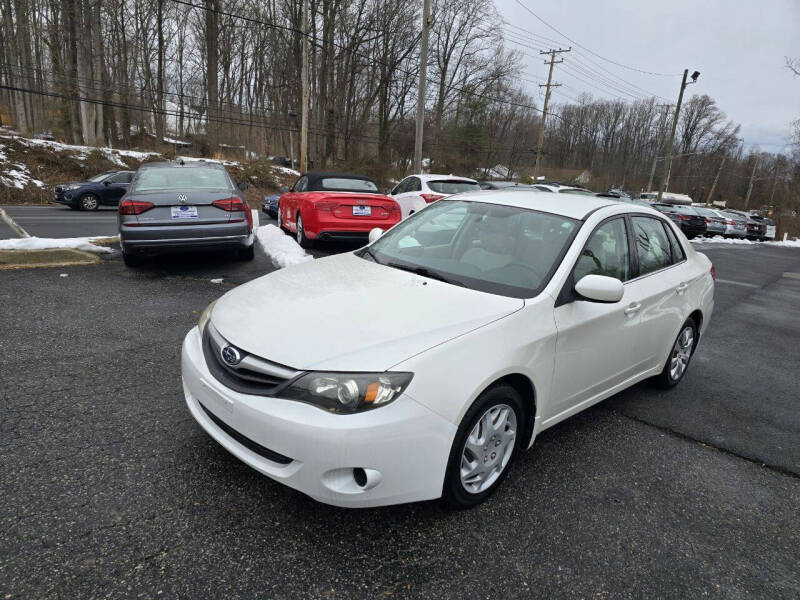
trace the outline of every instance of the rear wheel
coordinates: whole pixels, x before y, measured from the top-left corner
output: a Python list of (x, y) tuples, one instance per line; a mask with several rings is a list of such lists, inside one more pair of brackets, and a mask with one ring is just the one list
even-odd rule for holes
[(246, 248), (239, 249), (237, 252), (237, 256), (239, 260), (246, 261), (250, 261), (254, 259), (255, 254), (254, 249), (256, 244), (252, 244), (252, 245)]
[(521, 438), (524, 411), (522, 398), (516, 389), (508, 385), (497, 385), (483, 392), (468, 411), (460, 425), (451, 449), (442, 495), (445, 502), (455, 508), (469, 508), (483, 502), (500, 484), (508, 472), (508, 467)]
[(86, 194), (79, 199), (79, 205), (81, 210), (98, 210), (100, 203), (99, 198), (93, 194)]
[(675, 341), (662, 371), (654, 380), (657, 385), (664, 389), (669, 389), (677, 385), (684, 376), (687, 370), (696, 344), (697, 328), (694, 320), (690, 318), (684, 324)]
[(309, 249), (314, 247), (314, 241), (307, 238), (305, 232), (303, 225), (302, 216), (298, 212), (296, 221), (297, 225), (297, 231), (296, 238), (298, 243), (301, 247), (305, 249)]

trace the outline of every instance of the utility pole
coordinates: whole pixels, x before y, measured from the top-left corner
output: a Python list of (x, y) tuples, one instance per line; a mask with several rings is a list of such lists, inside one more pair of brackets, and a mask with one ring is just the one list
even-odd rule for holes
[(309, 56), (309, 0), (303, 0), (302, 31), (303, 31), (302, 50), (302, 67), (301, 71), (302, 87), (302, 93), (300, 147), (300, 159), (299, 170), (301, 174), (307, 173), (307, 168), (309, 105), (309, 70), (308, 66)]
[(415, 138), (414, 167), (414, 173), (422, 173), (422, 156), (423, 134), (425, 101), (426, 85), (426, 73), (428, 49), (429, 30), (431, 25), (430, 8), (430, 0), (423, 0), (422, 29), (420, 44), (420, 58), (418, 91)]
[(715, 190), (721, 173), (725, 164), (726, 156), (723, 156), (708, 194), (706, 202), (707, 205), (712, 205), (713, 195)]
[(774, 206), (772, 205), (777, 186), (778, 182), (778, 166), (776, 165), (774, 178), (773, 185), (768, 205), (770, 207)]
[[(654, 156), (654, 157), (647, 186), (647, 192), (652, 192), (652, 184), (659, 155)], [(659, 127), (659, 130), (661, 130), (666, 122), (667, 117), (669, 109), (672, 105), (670, 104), (657, 105), (664, 108), (664, 111), (662, 119), (662, 123)], [(659, 144), (658, 151), (663, 147), (665, 134), (663, 135)]]
[(550, 97), (551, 87), (557, 87), (562, 84), (552, 84), (552, 78), (553, 68), (555, 64), (563, 63), (563, 59), (556, 61), (555, 58), (556, 54), (564, 53), (571, 51), (571, 47), (567, 49), (552, 49), (548, 51), (540, 51), (540, 55), (550, 54), (550, 61), (544, 61), (544, 65), (549, 65), (548, 79), (545, 85), (540, 84), (539, 87), (546, 87), (545, 97), (543, 106), (535, 164), (533, 177), (534, 181), (537, 179), (540, 165), (545, 133), (548, 105)]
[(754, 183), (755, 179), (755, 175), (760, 161), (760, 156), (757, 156), (754, 165), (749, 182), (748, 188), (744, 203), (744, 209), (747, 210), (749, 205), (750, 198)]
[(680, 113), (681, 106), (685, 88), (689, 85), (695, 83), (700, 74), (697, 70), (692, 73), (692, 81), (687, 83), (688, 69), (684, 69), (681, 86), (675, 111), (670, 135), (665, 156), (664, 171), (665, 177), (662, 179), (657, 198), (657, 202), (661, 202), (667, 179), (669, 175), (670, 171), (673, 144)]

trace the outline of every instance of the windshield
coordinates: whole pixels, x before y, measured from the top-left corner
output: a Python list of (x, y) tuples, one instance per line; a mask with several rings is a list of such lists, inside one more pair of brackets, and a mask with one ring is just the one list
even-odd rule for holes
[(454, 200), (441, 200), (395, 226), (365, 250), (362, 256), (369, 256), (377, 262), (484, 292), (519, 298), (529, 298), (538, 294), (548, 281), (579, 225), (578, 221), (561, 216), (510, 206)]
[(430, 189), (437, 193), (448, 195), (464, 192), (480, 190), (480, 185), (474, 182), (455, 180), (435, 180), (433, 181), (428, 181), (427, 184)]
[(370, 192), (374, 193), (378, 192), (378, 187), (373, 181), (364, 179), (348, 178), (342, 178), (326, 177), (321, 179), (319, 186), (319, 190), (340, 191), (347, 191)]
[(147, 168), (139, 171), (135, 184), (135, 192), (141, 192), (159, 190), (183, 190), (187, 189), (204, 190), (227, 190), (232, 188), (225, 171), (215, 168), (191, 167), (176, 167)]
[(106, 172), (97, 175), (88, 179), (88, 181), (95, 182), (100, 182), (106, 178), (113, 174), (113, 172)]

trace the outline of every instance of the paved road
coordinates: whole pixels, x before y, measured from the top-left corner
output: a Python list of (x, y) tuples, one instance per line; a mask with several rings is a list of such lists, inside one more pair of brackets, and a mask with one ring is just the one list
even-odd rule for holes
[(3, 206), (7, 213), (32, 236), (54, 238), (100, 236), (112, 236), (117, 234), (117, 209), (112, 207), (103, 207), (91, 212), (79, 211), (73, 211), (69, 207), (52, 204), (43, 206)]
[[(799, 373), (796, 346), (800, 316), (800, 281), (781, 274), (800, 271), (800, 252), (794, 249), (715, 248), (708, 251), (722, 280), (717, 289), (717, 311), (684, 382), (668, 394), (641, 384), (545, 432), (513, 466), (501, 491), (472, 511), (447, 512), (434, 502), (360, 511), (329, 508), (264, 478), (229, 455), (194, 423), (183, 404), (178, 367), (180, 341), (205, 306), (228, 286), (209, 283), (208, 272), (192, 273), (189, 264), (127, 270), (116, 257), (88, 267), (2, 272), (0, 280), (0, 490), (0, 589), (4, 598), (175, 598), (358, 598), (403, 597), (437, 598), (582, 597), (617, 598), (797, 598), (800, 593), (800, 463), (797, 456), (800, 422), (796, 404)], [(266, 298), (264, 312), (281, 314)], [(237, 283), (256, 273), (232, 274)]]

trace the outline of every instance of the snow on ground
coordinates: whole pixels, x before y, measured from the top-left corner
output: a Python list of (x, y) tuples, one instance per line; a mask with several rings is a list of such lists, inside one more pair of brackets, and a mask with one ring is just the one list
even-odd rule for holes
[(691, 240), (692, 243), (700, 245), (711, 244), (736, 245), (749, 246), (763, 245), (785, 247), (796, 247), (800, 248), (800, 239), (789, 240), (785, 241), (777, 241), (763, 242), (750, 240), (742, 238), (726, 238), (719, 236), (708, 238), (695, 238)]
[(193, 162), (200, 161), (218, 163), (222, 164), (226, 166), (240, 166), (240, 162), (220, 159), (198, 157), (178, 156), (175, 160), (182, 160), (185, 162)]
[(300, 175), (299, 171), (287, 167), (279, 166), (274, 166), (271, 168), (275, 171), (285, 174), (296, 176)]
[(110, 248), (93, 244), (93, 241), (101, 239), (107, 239), (103, 236), (95, 236), (91, 237), (67, 238), (44, 238), (34, 237), (14, 239), (8, 239), (0, 240), (0, 250), (31, 250), (54, 249), (73, 249), (96, 253), (100, 254), (113, 252)]
[(139, 151), (115, 149), (104, 147), (100, 147), (65, 144), (54, 141), (15, 137), (15, 140), (24, 145), (45, 147), (58, 152), (63, 151), (68, 152), (76, 159), (81, 161), (86, 160), (88, 156), (92, 151), (97, 150), (104, 154), (107, 159), (120, 167), (127, 169), (128, 165), (122, 161), (120, 157), (129, 157), (137, 160), (142, 161), (151, 156), (158, 156), (160, 153), (149, 151)]
[(275, 225), (268, 224), (258, 228), (256, 231), (257, 239), (275, 267), (282, 268), (308, 261), (313, 259), (313, 256), (307, 254), (303, 248), (292, 238), (287, 235)]
[(19, 189), (23, 189), (31, 183), (37, 187), (42, 188), (45, 184), (41, 181), (32, 177), (27, 167), (21, 163), (11, 163), (4, 151), (5, 145), (0, 144), (0, 184)]

